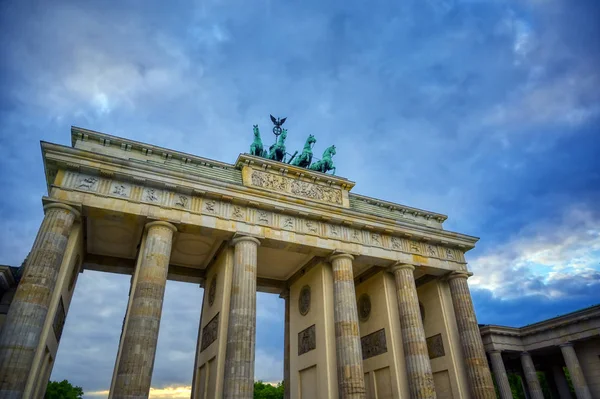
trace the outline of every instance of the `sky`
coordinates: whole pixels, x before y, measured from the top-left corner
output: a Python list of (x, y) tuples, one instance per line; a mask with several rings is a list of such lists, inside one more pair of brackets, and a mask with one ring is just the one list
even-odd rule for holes
[[(443, 227), (482, 238), (466, 256), (474, 275), (469, 281), (479, 323), (521, 326), (600, 302), (600, 133), (600, 3), (596, 0), (442, 0), (360, 1), (272, 0), (136, 1), (4, 1), (0, 2), (0, 172), (0, 264), (20, 265), (31, 247), (43, 215), (40, 199), (46, 192), (39, 140), (70, 145), (70, 125), (78, 126), (226, 162), (234, 162), (238, 154), (249, 150), (254, 123), (269, 131), (269, 114), (287, 118), (288, 148), (301, 149), (307, 134), (316, 135), (316, 153), (335, 143), (337, 174), (357, 182), (353, 192), (450, 215)], [(80, 276), (51, 379), (67, 379), (85, 389), (86, 399), (107, 396), (129, 289), (129, 277), (86, 271)], [(188, 397), (203, 289), (192, 284), (168, 282), (152, 384), (152, 398)], [(282, 380), (283, 334), (283, 301), (275, 295), (258, 294), (256, 378), (269, 381)]]

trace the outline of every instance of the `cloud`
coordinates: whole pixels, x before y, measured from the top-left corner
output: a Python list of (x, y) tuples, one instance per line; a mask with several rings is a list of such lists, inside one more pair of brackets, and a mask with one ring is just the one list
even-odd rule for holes
[[(251, 142), (251, 124), (259, 123), (266, 141), (270, 140), (268, 115), (288, 116), (288, 149), (300, 149), (309, 133), (317, 136), (316, 155), (335, 143), (337, 173), (356, 182), (355, 192), (450, 215), (444, 228), (483, 237), (469, 256), (476, 275), (471, 280), (479, 318), (496, 323), (528, 323), (540, 316), (584, 306), (596, 297), (598, 262), (598, 217), (594, 207), (600, 199), (599, 115), (600, 51), (597, 1), (537, 0), (450, 0), (324, 3), (317, 1), (244, 3), (215, 1), (172, 3), (95, 1), (79, 2), (63, 0), (48, 4), (38, 1), (6, 1), (0, 3), (0, 134), (0, 185), (5, 193), (0, 200), (0, 262), (18, 265), (28, 253), (42, 218), (40, 198), (46, 191), (38, 140), (70, 145), (69, 126), (76, 125), (231, 163)], [(78, 284), (52, 378), (68, 378), (90, 392), (108, 390), (129, 288), (129, 278), (85, 271)], [(172, 282), (167, 285), (153, 384), (157, 389), (188, 386), (191, 380), (202, 290), (196, 286)], [(257, 379), (280, 381), (283, 352), (283, 301), (275, 296), (258, 295)]]
[(469, 280), (472, 288), (489, 290), (496, 298), (512, 299), (535, 295), (557, 300), (578, 297), (592, 297), (600, 286), (600, 214), (595, 207), (572, 206), (557, 220), (538, 221), (528, 226), (508, 239), (503, 245), (498, 246), (471, 260), (470, 265), (475, 275)]

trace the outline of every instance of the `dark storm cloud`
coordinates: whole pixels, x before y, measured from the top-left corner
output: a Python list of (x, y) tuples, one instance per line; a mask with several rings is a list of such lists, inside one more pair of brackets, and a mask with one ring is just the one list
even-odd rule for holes
[[(449, 214), (445, 228), (483, 237), (478, 247), (470, 254), (475, 302), (483, 322), (522, 324), (555, 310), (568, 311), (590, 303), (597, 281), (599, 252), (598, 217), (593, 211), (600, 196), (598, 124), (600, 120), (599, 26), (596, 21), (600, 6), (596, 1), (536, 0), (454, 0), (347, 2), (243, 2), (238, 0), (190, 2), (65, 2), (7, 1), (0, 3), (0, 158), (0, 185), (5, 189), (0, 205), (0, 262), (18, 265), (28, 252), (42, 217), (40, 197), (46, 192), (38, 140), (70, 144), (69, 125), (77, 125), (229, 162), (248, 147), (252, 123), (268, 132), (268, 113), (288, 117), (289, 148), (300, 148), (309, 132), (317, 137), (316, 153), (336, 143), (338, 173), (357, 182), (355, 192)], [(106, 276), (85, 272), (79, 284), (55, 368), (55, 375), (80, 378), (86, 390), (108, 389), (128, 288), (128, 277)], [(169, 282), (154, 376), (154, 385), (189, 384), (201, 297), (200, 288)], [(257, 343), (257, 377), (268, 380), (281, 378), (281, 347), (283, 328), (282, 301), (275, 296), (259, 297), (261, 321)], [(519, 301), (529, 304), (530, 313), (516, 312)], [(514, 318), (494, 309), (516, 310)]]

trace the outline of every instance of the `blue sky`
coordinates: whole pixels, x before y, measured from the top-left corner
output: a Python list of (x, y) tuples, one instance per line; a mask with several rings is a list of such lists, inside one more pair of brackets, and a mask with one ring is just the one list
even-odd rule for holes
[[(478, 247), (468, 254), (470, 268), (477, 274), (469, 280), (480, 322), (519, 326), (600, 302), (600, 157), (600, 23), (600, 3), (594, 0), (525, 0), (279, 1), (104, 1), (57, 2), (5, 1), (0, 3), (0, 182), (4, 194), (0, 200), (0, 263), (19, 265), (29, 250), (42, 217), (40, 198), (45, 192), (39, 140), (69, 145), (71, 124), (228, 162), (249, 148), (253, 124), (269, 127), (268, 115), (288, 116), (288, 148), (301, 148), (308, 133), (315, 134), (320, 149), (335, 143), (338, 174), (356, 181), (355, 192), (450, 215), (445, 228), (481, 237)], [(128, 277), (86, 272), (80, 278), (52, 377), (67, 378), (90, 392), (108, 389), (128, 293)], [(156, 388), (190, 385), (202, 290), (196, 286), (168, 282), (153, 382)], [(258, 295), (257, 379), (281, 380), (283, 333), (283, 302), (274, 295)]]

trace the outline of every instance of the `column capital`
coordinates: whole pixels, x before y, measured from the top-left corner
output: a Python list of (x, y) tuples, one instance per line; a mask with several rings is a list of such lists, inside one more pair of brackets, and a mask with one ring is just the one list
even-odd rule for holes
[(339, 252), (335, 252), (328, 258), (329, 262), (332, 262), (337, 259), (348, 258), (346, 259), (354, 260), (354, 256), (348, 253)]
[(174, 233), (177, 232), (177, 227), (170, 223), (165, 221), (154, 221), (150, 222), (145, 225), (145, 229), (148, 230), (153, 227), (160, 226), (165, 227), (169, 229)]
[(457, 278), (464, 278), (465, 280), (472, 276), (474, 274), (473, 273), (466, 271), (454, 271), (449, 274), (448, 274), (446, 278), (448, 281)]
[(75, 215), (75, 219), (80, 219), (81, 215), (80, 211), (73, 207), (69, 205), (63, 203), (57, 202), (50, 202), (52, 203), (48, 203), (43, 206), (44, 213), (51, 209), (61, 209), (69, 211)]
[(399, 270), (407, 269), (411, 271), (415, 271), (415, 267), (414, 265), (405, 263), (397, 262), (387, 268), (388, 272), (393, 273)]
[(565, 342), (559, 345), (559, 347), (572, 347), (575, 345), (572, 342), (568, 341), (566, 342)]
[(247, 235), (237, 235), (231, 240), (231, 244), (235, 246), (237, 243), (245, 241), (249, 241), (255, 243), (259, 247), (261, 243), (259, 239), (255, 237)]
[(524, 351), (520, 352), (520, 357), (531, 357), (530, 353), (527, 351)]
[(503, 351), (502, 350), (494, 349), (487, 352), (490, 354), (502, 354)]
[(290, 292), (289, 288), (286, 288), (280, 293), (279, 298), (286, 300), (288, 300), (290, 296)]

